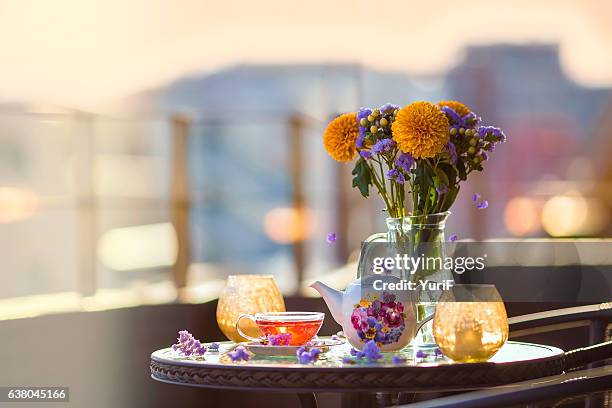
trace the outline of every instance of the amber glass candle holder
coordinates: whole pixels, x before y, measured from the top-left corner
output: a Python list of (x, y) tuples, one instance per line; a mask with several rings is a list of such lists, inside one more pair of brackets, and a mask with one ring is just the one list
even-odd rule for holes
[(444, 355), (457, 362), (485, 362), (494, 355), (508, 339), (509, 329), (507, 316), (504, 304), (496, 288), (492, 285), (457, 285), (443, 293), (436, 307), (433, 325), (433, 332), (436, 343)]
[[(285, 312), (284, 300), (273, 276), (269, 275), (230, 275), (219, 299), (216, 314), (218, 326), (226, 337), (235, 342), (248, 341), (239, 335), (236, 329), (236, 323), (239, 317), (244, 314), (254, 314), (264, 312)], [(246, 321), (240, 325), (244, 333), (254, 337), (259, 337), (259, 330), (254, 322)]]

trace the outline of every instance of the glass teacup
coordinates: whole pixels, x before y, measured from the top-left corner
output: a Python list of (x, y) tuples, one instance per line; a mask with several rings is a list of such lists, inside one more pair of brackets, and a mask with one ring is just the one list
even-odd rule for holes
[[(317, 334), (321, 327), (324, 319), (324, 313), (316, 312), (266, 312), (254, 314), (244, 314), (240, 316), (236, 322), (236, 329), (241, 336), (253, 341), (264, 342), (269, 340), (271, 336), (287, 335), (289, 345), (294, 346), (303, 345), (308, 342)], [(240, 322), (244, 317), (255, 322), (261, 334), (259, 338), (250, 336), (243, 332), (240, 327)]]

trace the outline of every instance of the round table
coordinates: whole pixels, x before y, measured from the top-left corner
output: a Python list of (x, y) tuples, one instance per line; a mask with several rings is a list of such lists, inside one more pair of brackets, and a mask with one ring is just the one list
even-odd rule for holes
[[(565, 366), (565, 353), (556, 347), (527, 343), (508, 341), (497, 354), (486, 363), (461, 364), (452, 362), (443, 357), (436, 358), (432, 352), (426, 358), (418, 358), (410, 346), (397, 353), (385, 353), (383, 359), (373, 362), (362, 359), (355, 364), (343, 363), (342, 358), (351, 354), (348, 343), (333, 347), (316, 362), (308, 365), (298, 364), (295, 356), (265, 356), (254, 354), (249, 361), (233, 362), (226, 353), (237, 345), (231, 342), (221, 342), (219, 352), (208, 352), (201, 358), (186, 358), (169, 348), (158, 350), (151, 354), (150, 368), (152, 378), (158, 381), (175, 384), (200, 387), (246, 390), (261, 390), (298, 393), (303, 406), (316, 406), (313, 392), (369, 393), (382, 392), (441, 392), (469, 390), (518, 382), (562, 373)], [(400, 354), (407, 360), (399, 364), (392, 364), (392, 356)]]

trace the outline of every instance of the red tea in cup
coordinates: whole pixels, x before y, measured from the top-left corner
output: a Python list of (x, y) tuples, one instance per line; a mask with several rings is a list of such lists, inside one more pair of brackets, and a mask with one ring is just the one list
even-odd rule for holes
[[(268, 312), (266, 313), (258, 313), (254, 315), (248, 314), (241, 315), (236, 322), (236, 327), (240, 335), (250, 340), (257, 341), (266, 341), (277, 336), (282, 335), (283, 340), (288, 339), (289, 345), (294, 346), (303, 345), (312, 339), (318, 332), (323, 323), (324, 313), (314, 312)], [(263, 337), (257, 338), (247, 335), (241, 330), (239, 325), (242, 318), (247, 318), (255, 322)]]

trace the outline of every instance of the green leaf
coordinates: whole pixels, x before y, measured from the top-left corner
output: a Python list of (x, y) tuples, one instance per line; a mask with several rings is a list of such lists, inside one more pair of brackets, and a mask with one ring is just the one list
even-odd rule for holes
[(448, 176), (446, 174), (440, 167), (436, 167), (435, 169), (435, 173), (436, 177), (434, 181), (436, 187), (440, 187), (442, 185), (449, 187), (450, 183), (449, 182)]
[(438, 165), (438, 169), (443, 171), (445, 174), (447, 178), (448, 183), (446, 184), (449, 188), (450, 187), (457, 183), (457, 178), (458, 174), (457, 170), (452, 164), (448, 163), (441, 163)]
[(464, 162), (462, 160), (458, 160), (456, 166), (458, 173), (459, 178), (460, 180), (465, 181), (467, 178), (467, 174)]
[(362, 195), (362, 196), (367, 197), (369, 196), (369, 186), (372, 185), (370, 169), (364, 159), (360, 158), (357, 162), (352, 172), (353, 177), (352, 184), (353, 187), (357, 187)]

